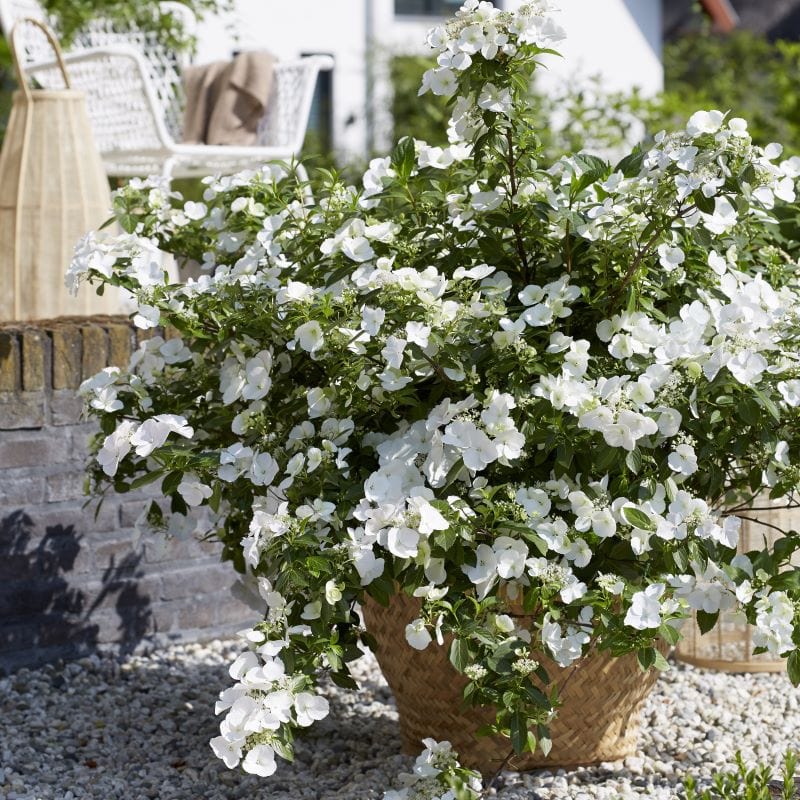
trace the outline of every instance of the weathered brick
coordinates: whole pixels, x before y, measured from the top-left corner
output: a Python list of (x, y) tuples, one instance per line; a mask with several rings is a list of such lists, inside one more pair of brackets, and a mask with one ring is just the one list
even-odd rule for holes
[[(134, 527), (140, 515), (145, 509), (149, 509), (150, 503), (155, 499), (166, 513), (168, 509), (169, 503), (158, 490), (159, 484), (158, 481), (146, 488), (155, 487), (152, 493), (141, 490), (137, 491), (133, 496), (135, 499), (126, 500), (121, 503), (121, 514), (120, 519), (121, 527), (126, 528), (130, 528)], [(159, 536), (156, 537), (159, 541), (165, 537)]]
[(35, 517), (36, 526), (39, 531), (48, 530), (66, 530), (79, 535), (87, 533), (116, 531), (118, 527), (118, 507), (114, 502), (112, 498), (105, 502), (98, 508), (97, 502), (93, 500), (86, 505), (88, 498), (80, 497), (71, 502), (47, 504), (36, 510)]
[(218, 594), (215, 621), (216, 625), (221, 628), (236, 630), (247, 624), (253, 624), (259, 616), (257, 611), (233, 598), (228, 590)]
[(216, 605), (213, 598), (203, 597), (201, 598), (177, 601), (168, 605), (172, 614), (172, 624), (169, 628), (170, 632), (185, 632), (216, 627)]
[(81, 328), (81, 333), (83, 342), (82, 355), (82, 376), (85, 380), (100, 371), (108, 365), (108, 345), (106, 333), (99, 325), (88, 325)]
[(159, 329), (141, 329), (137, 328), (135, 331), (137, 345), (144, 341), (148, 340), (152, 338), (156, 335), (160, 335), (161, 333)]
[(18, 389), (20, 378), (20, 359), (19, 344), (17, 334), (12, 331), (0, 331), (0, 392), (13, 392)]
[(73, 425), (81, 421), (84, 413), (84, 404), (83, 399), (72, 390), (61, 390), (54, 391), (50, 399), (51, 423), (55, 426)]
[(78, 471), (69, 471), (49, 476), (46, 480), (46, 498), (47, 502), (56, 502), (80, 498), (84, 497), (84, 486), (87, 476), (84, 470)]
[(71, 437), (71, 449), (72, 459), (75, 463), (87, 467), (92, 456), (90, 450), (91, 441), (99, 429), (97, 423), (90, 423), (88, 424), (73, 425), (68, 427)]
[(124, 604), (128, 606), (138, 604), (142, 606), (151, 605), (158, 600), (161, 589), (161, 579), (156, 576), (127, 577), (117, 575), (112, 572), (98, 580), (83, 583), (83, 589), (88, 605), (96, 609), (112, 608), (123, 604), (120, 600), (121, 591), (128, 587), (135, 587), (134, 596), (125, 598)]
[(230, 586), (234, 581), (235, 574), (230, 564), (209, 563), (211, 564), (189, 569), (175, 569), (162, 576), (162, 585), (160, 598), (165, 601), (196, 597), (202, 595), (206, 596), (223, 591), (227, 593)]
[(94, 534), (91, 541), (91, 546), (94, 566), (97, 571), (107, 570), (111, 566), (118, 566), (127, 560), (129, 564), (135, 563), (140, 566), (143, 561), (143, 549), (139, 546), (134, 546), (132, 535), (119, 537), (119, 532), (113, 532), (106, 535), (100, 535)]
[(22, 387), (27, 392), (45, 390), (47, 381), (46, 366), (47, 347), (49, 340), (43, 331), (35, 328), (26, 328), (22, 334)]
[(0, 468), (8, 468), (42, 466), (46, 466), (66, 461), (69, 457), (68, 438), (43, 432), (39, 434), (23, 438), (6, 438), (0, 442)]
[(0, 430), (30, 429), (43, 427), (46, 419), (46, 401), (44, 392), (1, 392), (0, 397)]
[(76, 389), (80, 384), (82, 379), (81, 364), (82, 339), (81, 332), (77, 327), (64, 325), (53, 328), (51, 335), (52, 339), (53, 367), (53, 389)]
[(121, 368), (127, 367), (132, 350), (133, 334), (131, 327), (127, 324), (109, 324), (106, 328), (108, 333), (109, 343), (109, 365), (117, 366)]
[(145, 541), (145, 559), (150, 564), (161, 564), (165, 562), (196, 562), (202, 560), (214, 565), (218, 560), (217, 552), (208, 552), (208, 546), (192, 537), (182, 540), (155, 535)]
[[(119, 607), (99, 609), (91, 615), (91, 624), (96, 627), (98, 644), (111, 643), (115, 642), (128, 646), (124, 648), (126, 652), (132, 652), (143, 637), (151, 637), (157, 629), (158, 618), (153, 607), (147, 603), (133, 607), (123, 604)], [(130, 590), (126, 587), (120, 592), (128, 595)]]
[[(33, 475), (25, 477), (11, 478), (0, 476), (0, 506), (26, 506), (38, 504), (44, 501), (45, 493), (45, 478), (40, 475)], [(2, 528), (4, 514), (0, 509), (0, 528)]]

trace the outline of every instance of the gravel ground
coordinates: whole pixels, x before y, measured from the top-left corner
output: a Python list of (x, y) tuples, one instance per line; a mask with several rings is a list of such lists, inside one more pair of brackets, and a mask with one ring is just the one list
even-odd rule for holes
[[(214, 642), (201, 645), (183, 645), (123, 661), (97, 656), (62, 665), (21, 671), (0, 681), (0, 800), (217, 800), (380, 799), (399, 771), (407, 770), (413, 759), (400, 754), (395, 707), (373, 659), (367, 656), (356, 666), (364, 689), (357, 695), (331, 688), (332, 715), (316, 725), (298, 746), (295, 764), (282, 764), (276, 775), (264, 780), (226, 769), (213, 756), (206, 742), (217, 732), (212, 706), (220, 689), (227, 685), (226, 667), (239, 646), (233, 642)], [(800, 747), (800, 695), (783, 675), (729, 675), (676, 666), (661, 678), (645, 709), (640, 752), (623, 762), (566, 772), (504, 775), (496, 796), (505, 800), (536, 800), (645, 797), (659, 799), (674, 798), (687, 769), (702, 780), (730, 762), (737, 748), (748, 758), (777, 763), (786, 747)]]

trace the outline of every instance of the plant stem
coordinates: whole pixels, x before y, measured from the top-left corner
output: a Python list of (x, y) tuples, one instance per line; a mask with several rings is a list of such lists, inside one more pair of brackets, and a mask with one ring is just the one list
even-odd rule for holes
[[(512, 215), (514, 211), (514, 198), (518, 188), (513, 147), (513, 139), (511, 127), (509, 126), (506, 131), (507, 152), (506, 159), (509, 173), (510, 187), (509, 205)], [(523, 269), (523, 277), (526, 284), (529, 282), (529, 264), (521, 229), (516, 219), (512, 224), (512, 228), (514, 232), (517, 252)]]
[(659, 227), (645, 245), (639, 249), (622, 281), (610, 299), (609, 308), (609, 313), (615, 309), (616, 303), (632, 280), (638, 268), (653, 246), (663, 233), (663, 229)]
[(488, 793), (494, 785), (497, 780), (514, 755), (514, 749), (512, 748), (486, 785), (480, 797), (486, 797)]
[(786, 530), (776, 525), (754, 518), (745, 516), (741, 516), (737, 515), (740, 519), (753, 522), (769, 528), (779, 532), (784, 535), (788, 534)]

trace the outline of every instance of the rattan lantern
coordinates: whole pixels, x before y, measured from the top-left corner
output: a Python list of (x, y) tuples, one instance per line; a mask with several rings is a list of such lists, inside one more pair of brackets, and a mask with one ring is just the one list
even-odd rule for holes
[[(684, 638), (677, 646), (675, 653), (677, 660), (699, 667), (731, 672), (783, 672), (786, 667), (784, 659), (777, 659), (769, 654), (753, 655), (752, 630), (741, 612), (722, 612), (718, 623), (712, 631), (702, 635), (695, 620), (688, 621), (683, 632)], [(800, 509), (789, 509), (777, 507), (786, 504), (784, 500), (772, 502), (767, 498), (757, 498), (754, 502), (754, 509), (745, 515), (751, 519), (743, 520), (739, 549), (742, 553), (772, 546), (783, 535), (781, 531), (800, 527)]]
[[(14, 93), (12, 109), (0, 156), (0, 322), (55, 318), (60, 316), (127, 313), (128, 307), (120, 292), (108, 292), (102, 298), (89, 289), (82, 292), (78, 298), (69, 295), (64, 278), (76, 241), (89, 230), (98, 228), (109, 214), (111, 200), (105, 172), (94, 142), (87, 114), (85, 93), (72, 89), (58, 43), (51, 32), (37, 20), (25, 19), (17, 23), (10, 35), (9, 43), (20, 88)], [(50, 43), (65, 85), (63, 90), (31, 89), (19, 55), (18, 32), (25, 24), (38, 28)]]

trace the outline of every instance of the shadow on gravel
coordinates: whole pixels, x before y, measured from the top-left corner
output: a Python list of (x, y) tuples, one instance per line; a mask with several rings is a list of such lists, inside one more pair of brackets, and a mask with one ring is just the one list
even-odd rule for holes
[[(9, 680), (7, 693), (0, 701), (5, 723), (0, 728), (0, 751), (7, 747), (12, 756), (3, 767), (25, 776), (26, 797), (54, 798), (51, 775), (58, 774), (57, 787), (70, 790), (81, 800), (227, 800), (262, 798), (275, 800), (380, 800), (390, 777), (410, 767), (410, 758), (401, 755), (397, 718), (387, 687), (365, 680), (362, 693), (327, 688), (332, 713), (297, 739), (295, 763), (280, 761), (277, 773), (266, 779), (227, 768), (214, 757), (208, 743), (218, 732), (219, 719), (213, 712), (218, 693), (232, 683), (226, 671), (239, 648), (223, 653), (219, 645), (190, 645), (186, 649), (157, 651), (146, 658), (135, 656), (126, 662), (104, 657), (83, 659), (65, 668), (51, 663), (36, 671), (22, 670)], [(47, 748), (38, 748), (35, 734), (21, 734), (31, 716), (31, 696), (37, 696), (46, 713)]]
[[(140, 565), (142, 554), (129, 553), (116, 565), (113, 557), (101, 576), (99, 590), (90, 597), (73, 583), (73, 574), (81, 568), (82, 538), (73, 525), (51, 525), (40, 531), (27, 513), (20, 509), (0, 520), (0, 674), (25, 666), (36, 666), (58, 658), (80, 657), (96, 650), (99, 642), (113, 643), (122, 654), (130, 653), (149, 630), (151, 616), (149, 596), (140, 594), (137, 582), (142, 576)], [(90, 576), (83, 573), (81, 579), (85, 584)]]

